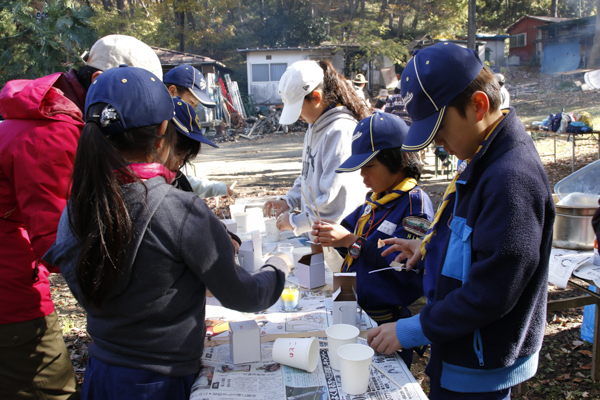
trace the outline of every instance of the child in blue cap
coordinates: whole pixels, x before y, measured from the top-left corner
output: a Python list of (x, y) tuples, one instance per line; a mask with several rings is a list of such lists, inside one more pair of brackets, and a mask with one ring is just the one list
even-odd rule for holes
[[(358, 303), (379, 325), (412, 316), (408, 306), (423, 295), (422, 272), (389, 269), (377, 271), (388, 267), (398, 254), (394, 251), (384, 257), (381, 253), (389, 246), (381, 247), (378, 241), (394, 237), (411, 239), (423, 236), (434, 216), (432, 203), (428, 195), (417, 185), (422, 165), (415, 154), (403, 152), (401, 148), (408, 131), (406, 123), (395, 115), (384, 113), (375, 113), (359, 122), (352, 137), (352, 155), (338, 167), (337, 172), (342, 173), (359, 170), (365, 184), (370, 190), (364, 204), (345, 217), (339, 225), (331, 221), (324, 225), (316, 221), (312, 234), (319, 237), (315, 240), (326, 246), (334, 246), (344, 258), (341, 272), (356, 272)], [(403, 358), (409, 368), (412, 360), (412, 349), (403, 349)]]
[[(212, 182), (183, 174), (181, 168), (197, 156), (200, 151), (202, 142), (218, 149), (218, 146), (205, 137), (200, 126), (199, 119), (193, 107), (179, 97), (173, 97), (173, 101), (175, 106), (175, 113), (171, 122), (175, 126), (177, 133), (177, 138), (175, 146), (167, 165), (168, 169), (177, 174), (172, 184), (176, 187), (182, 190), (195, 193), (203, 198), (208, 197), (218, 196), (218, 194), (207, 195), (207, 193), (212, 193), (220, 185), (226, 186), (221, 182)], [(234, 245), (236, 252), (241, 244), (239, 237), (233, 233), (228, 231)]]
[(87, 312), (87, 330), (93, 340), (82, 389), (82, 398), (105, 399), (132, 398), (142, 390), (145, 397), (155, 399), (189, 399), (193, 382), (200, 369), (205, 331), (205, 297), (207, 288), (227, 307), (248, 312), (263, 310), (276, 302), (282, 291), (287, 272), (286, 260), (273, 256), (261, 271), (252, 276), (235, 264), (233, 247), (223, 226), (197, 195), (173, 188), (170, 184), (175, 175), (165, 166), (177, 136), (170, 123), (174, 109), (172, 98), (160, 80), (147, 70), (125, 66), (105, 71), (93, 81), (86, 98), (86, 124), (79, 141), (72, 180), (71, 197), (61, 217), (56, 240), (44, 257), (45, 262), (58, 266), (75, 297)]
[(546, 324), (546, 310), (548, 266), (555, 212), (548, 180), (536, 149), (513, 108), (500, 109), (500, 89), (493, 73), (485, 67), (474, 51), (445, 41), (415, 52), (402, 75), (402, 96), (413, 122), (402, 148), (407, 151), (418, 151), (432, 142), (463, 161), (458, 173), (448, 187), (430, 228), (423, 240), (387, 239), (386, 244), (392, 244), (383, 254), (401, 250), (400, 258), (408, 257), (407, 266), (425, 271), (424, 285), (429, 301), (419, 315), (375, 328), (368, 334), (368, 343), (378, 352), (389, 354), (401, 348), (431, 344), (431, 358), (425, 372), (430, 376), (430, 399), (509, 399), (511, 387), (531, 378), (536, 372)]
[[(216, 104), (207, 92), (207, 83), (203, 74), (197, 69), (191, 65), (183, 64), (172, 69), (165, 74), (163, 81), (171, 96), (179, 98), (192, 106), (192, 109), (200, 105), (209, 108), (215, 108)], [(174, 182), (175, 185), (184, 188), (189, 189), (193, 188), (194, 192), (203, 198), (216, 197), (230, 197), (234, 195), (234, 191), (225, 183), (183, 174), (179, 172)], [(190, 149), (190, 154), (183, 162), (184, 164), (195, 158), (199, 151), (199, 143), (193, 139), (187, 139), (179, 134), (177, 148), (181, 152)], [(200, 130), (200, 125), (196, 117), (194, 118)], [(210, 146), (218, 147), (209, 141)]]

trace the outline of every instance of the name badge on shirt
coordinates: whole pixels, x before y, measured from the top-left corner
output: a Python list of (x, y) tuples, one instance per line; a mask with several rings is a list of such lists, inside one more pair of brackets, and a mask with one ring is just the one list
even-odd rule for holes
[(385, 234), (392, 236), (397, 227), (397, 224), (395, 224), (387, 220), (381, 223), (377, 229), (379, 231), (380, 231)]

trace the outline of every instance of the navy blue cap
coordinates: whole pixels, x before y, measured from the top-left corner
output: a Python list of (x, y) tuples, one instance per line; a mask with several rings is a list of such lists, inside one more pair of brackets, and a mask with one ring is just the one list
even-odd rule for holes
[(377, 155), (383, 149), (399, 148), (403, 146), (409, 129), (405, 122), (399, 117), (395, 115), (387, 113), (374, 113), (374, 114), (360, 121), (354, 131), (352, 139), (352, 155), (337, 168), (335, 172), (350, 172), (355, 171), (361, 168)]
[[(103, 134), (108, 135), (121, 132), (135, 128), (159, 124), (166, 120), (170, 121), (173, 117), (174, 107), (170, 94), (160, 79), (152, 73), (145, 69), (121, 65), (120, 67), (108, 69), (102, 73), (93, 81), (88, 90), (85, 103), (86, 115), (86, 122), (96, 122), (100, 127)], [(92, 106), (98, 103), (108, 103), (102, 111), (95, 110)]]
[(483, 63), (474, 50), (461, 47), (451, 42), (439, 42), (434, 45), (414, 52), (402, 74), (401, 81), (401, 94), (412, 121), (408, 135), (402, 149), (406, 151), (415, 151), (423, 149), (432, 142), (443, 120), (447, 106), (455, 98), (476, 78), (483, 67)]
[(216, 107), (216, 104), (206, 91), (207, 84), (203, 74), (193, 66), (184, 64), (174, 68), (165, 74), (163, 80), (165, 84), (173, 84), (187, 88), (201, 104), (208, 108), (212, 108)]
[(218, 146), (206, 138), (203, 134), (198, 117), (193, 107), (188, 103), (184, 101), (179, 97), (173, 97), (173, 101), (175, 105), (175, 114), (173, 118), (174, 123), (178, 132), (199, 142), (205, 143), (211, 146), (218, 148)]

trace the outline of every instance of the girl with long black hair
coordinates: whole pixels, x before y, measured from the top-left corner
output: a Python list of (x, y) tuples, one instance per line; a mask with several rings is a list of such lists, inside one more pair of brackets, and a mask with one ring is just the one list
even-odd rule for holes
[(59, 266), (72, 292), (87, 312), (87, 329), (93, 341), (83, 383), (83, 399), (188, 399), (194, 379), (200, 369), (205, 331), (205, 296), (208, 288), (225, 307), (248, 312), (262, 310), (274, 304), (282, 291), (288, 264), (280, 257), (271, 257), (261, 272), (252, 276), (235, 264), (233, 246), (225, 229), (200, 198), (194, 194), (176, 189), (170, 184), (175, 175), (167, 168), (176, 137), (174, 126), (168, 123), (173, 116), (174, 106), (170, 95), (160, 80), (150, 72), (137, 68), (123, 67), (105, 71), (91, 84), (86, 101), (86, 125), (79, 141), (72, 179), (71, 197), (61, 218), (56, 241), (44, 258), (46, 262)]

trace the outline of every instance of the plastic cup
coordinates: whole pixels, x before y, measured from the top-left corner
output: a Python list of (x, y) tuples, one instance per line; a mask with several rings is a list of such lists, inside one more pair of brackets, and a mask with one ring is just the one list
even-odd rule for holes
[(330, 364), (335, 371), (340, 369), (340, 360), (337, 352), (338, 348), (344, 345), (349, 344), (357, 343), (357, 338), (360, 332), (358, 328), (352, 325), (344, 324), (338, 324), (328, 327), (326, 330), (328, 341), (328, 349)]
[(248, 232), (249, 225), (249, 214), (246, 212), (240, 212), (232, 214), (232, 219), (236, 222), (237, 226), (237, 232)]
[(293, 250), (294, 248), (292, 244), (286, 243), (282, 243), (277, 245), (277, 252), (280, 252), (286, 254), (289, 258), (289, 260), (293, 262), (294, 259), (293, 254)]
[(266, 236), (266, 241), (271, 242), (278, 242), (280, 239), (280, 232), (276, 225), (277, 221), (274, 219), (270, 219), (268, 218), (264, 220)]
[(281, 298), (282, 308), (285, 311), (296, 311), (298, 307), (299, 299), (300, 295), (299, 286), (298, 284), (290, 282), (286, 282), (283, 290), (281, 294)]
[(272, 357), (275, 362), (292, 367), (304, 370), (308, 372), (312, 372), (317, 368), (319, 357), (319, 341), (315, 338), (277, 338), (274, 343), (272, 352)]
[(298, 268), (298, 263), (299, 261), (304, 255), (311, 254), (311, 249), (308, 247), (300, 247), (299, 248), (295, 248), (292, 250), (293, 258), (293, 262), (294, 268)]
[(238, 213), (242, 213), (246, 211), (245, 209), (246, 205), (244, 204), (232, 204), (228, 207), (230, 207), (230, 214), (232, 215)]
[(374, 350), (368, 346), (360, 344), (347, 344), (338, 348), (338, 353), (340, 365), (340, 373), (342, 386), (342, 390), (346, 393), (352, 395), (357, 395), (365, 393), (368, 389), (370, 374), (370, 367), (374, 354)]
[(265, 232), (265, 226), (264, 222), (262, 208), (250, 207), (245, 211), (249, 214), (248, 225), (248, 229), (252, 231), (257, 230), (261, 232)]

